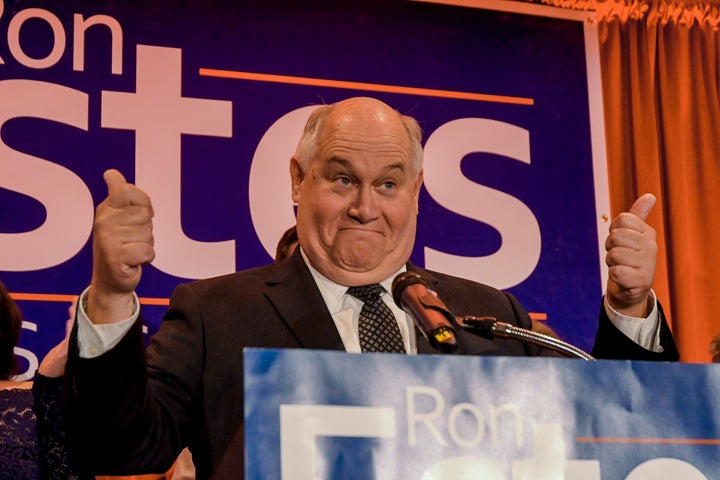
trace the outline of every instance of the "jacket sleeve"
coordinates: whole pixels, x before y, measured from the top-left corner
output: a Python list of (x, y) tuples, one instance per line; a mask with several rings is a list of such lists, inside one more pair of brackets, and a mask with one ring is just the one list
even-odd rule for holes
[(599, 323), (592, 354), (595, 358), (605, 359), (647, 360), (652, 361), (679, 361), (679, 354), (661, 305), (658, 301), (658, 313), (660, 317), (660, 342), (663, 352), (654, 352), (646, 349), (637, 344), (616, 328), (609, 318), (603, 305), (601, 305), (599, 319)]
[(189, 420), (188, 416), (199, 381), (201, 367), (201, 335), (192, 334), (199, 324), (189, 321), (190, 313), (177, 315), (169, 321), (167, 314), (147, 353), (152, 360), (148, 363), (142, 331), (142, 316), (131, 328), (116, 347), (98, 357), (89, 359), (79, 358), (76, 329), (71, 335), (65, 387), (68, 447), (73, 463), (84, 473), (118, 475), (166, 472), (184, 446)]

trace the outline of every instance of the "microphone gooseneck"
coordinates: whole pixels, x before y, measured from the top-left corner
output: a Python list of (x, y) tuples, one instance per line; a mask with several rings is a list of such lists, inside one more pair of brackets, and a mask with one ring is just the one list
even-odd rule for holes
[(595, 360), (591, 355), (576, 347), (559, 339), (500, 321), (491, 316), (472, 316), (456, 317), (436, 294), (430, 289), (426, 280), (416, 273), (407, 271), (397, 275), (393, 281), (392, 293), (395, 303), (411, 317), (418, 328), (428, 340), (432, 347), (444, 353), (452, 353), (458, 348), (456, 329), (460, 328), (466, 332), (492, 340), (497, 337), (506, 338), (537, 345), (557, 352), (565, 356), (590, 360)]
[(530, 330), (514, 326), (504, 322), (497, 321), (495, 317), (482, 317), (467, 316), (457, 319), (457, 322), (462, 329), (471, 333), (490, 339), (497, 337), (508, 338), (517, 340), (528, 343), (532, 343), (552, 350), (562, 354), (568, 357), (574, 357), (586, 360), (594, 360), (594, 357), (580, 349), (570, 344), (556, 338)]

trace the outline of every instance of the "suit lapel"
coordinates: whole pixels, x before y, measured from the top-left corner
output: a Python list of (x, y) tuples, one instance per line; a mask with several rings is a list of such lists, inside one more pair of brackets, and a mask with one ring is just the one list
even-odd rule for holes
[(297, 249), (291, 257), (274, 269), (275, 275), (267, 281), (268, 289), (266, 295), (273, 304), (280, 316), (295, 336), (302, 347), (309, 349), (344, 350), (344, 346), (331, 316), (310, 272)]
[[(344, 350), (344, 346), (331, 316), (313, 278), (298, 249), (285, 262), (278, 264), (271, 278), (267, 280), (268, 289), (266, 295), (273, 304), (280, 316), (304, 349)], [(433, 348), (421, 333), (415, 328), (417, 351), (421, 354), (435, 354), (439, 352)], [(432, 287), (439, 282), (431, 273), (408, 262), (407, 269), (423, 276)]]

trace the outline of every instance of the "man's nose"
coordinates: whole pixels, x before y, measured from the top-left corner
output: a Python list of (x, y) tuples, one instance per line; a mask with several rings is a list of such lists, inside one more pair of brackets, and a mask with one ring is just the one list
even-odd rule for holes
[(366, 223), (378, 217), (378, 212), (377, 199), (375, 198), (375, 194), (371, 186), (365, 186), (358, 189), (356, 196), (349, 210), (349, 215), (357, 219), (362, 223)]

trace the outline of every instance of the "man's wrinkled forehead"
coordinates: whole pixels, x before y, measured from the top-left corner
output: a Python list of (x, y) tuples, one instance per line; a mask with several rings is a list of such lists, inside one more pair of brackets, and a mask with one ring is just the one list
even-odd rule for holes
[[(340, 137), (358, 140), (357, 146), (361, 147), (363, 143), (371, 140), (375, 143), (371, 148), (378, 149), (377, 153), (387, 154), (379, 150), (384, 148), (395, 149), (390, 155), (396, 154), (407, 163), (406, 167), (414, 177), (418, 175), (422, 167), (422, 147), (420, 143), (420, 129), (415, 120), (402, 114), (383, 102), (369, 97), (356, 97), (330, 105), (319, 107), (311, 116), (307, 123), (305, 133), (314, 132), (314, 134), (303, 137), (298, 150), (300, 161), (305, 165), (321, 159), (323, 149), (328, 156), (327, 147)], [(314, 144), (311, 150), (307, 147)]]
[(340, 142), (359, 148), (375, 149), (380, 153), (396, 153), (407, 156), (411, 148), (409, 136), (403, 125), (401, 116), (394, 111), (389, 112), (372, 110), (363, 108), (358, 110), (338, 109), (334, 110), (323, 123), (318, 136), (318, 144), (334, 145)]
[[(331, 170), (352, 171), (357, 168), (357, 164), (353, 160), (335, 155), (326, 159), (323, 165), (324, 168)], [(403, 173), (409, 169), (406, 161), (395, 161), (381, 167), (382, 173), (389, 174), (394, 172)]]

